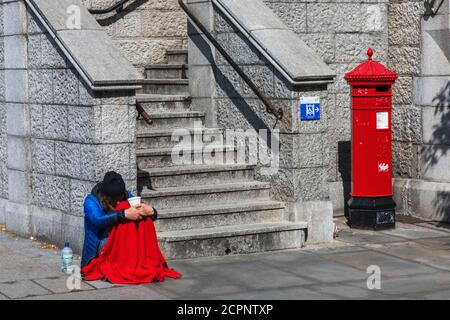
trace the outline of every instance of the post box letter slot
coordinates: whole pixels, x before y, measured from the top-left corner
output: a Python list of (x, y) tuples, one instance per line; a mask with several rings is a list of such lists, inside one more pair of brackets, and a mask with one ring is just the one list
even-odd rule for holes
[(389, 86), (377, 86), (376, 88), (376, 92), (389, 92)]

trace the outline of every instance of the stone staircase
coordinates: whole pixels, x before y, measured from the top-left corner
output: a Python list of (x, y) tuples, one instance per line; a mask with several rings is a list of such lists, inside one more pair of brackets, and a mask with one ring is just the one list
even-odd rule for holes
[[(217, 141), (217, 136), (222, 134), (222, 130), (215, 128), (193, 128), (196, 122), (204, 123), (205, 113), (193, 111), (188, 91), (187, 50), (171, 50), (167, 52), (168, 65), (153, 65), (146, 68), (146, 79), (141, 93), (137, 95), (137, 100), (151, 116), (153, 124), (149, 125), (143, 120), (137, 120), (137, 141), (138, 193), (160, 211), (156, 226), (161, 247), (167, 259), (194, 258), (204, 256), (216, 256), (303, 247), (305, 241), (306, 223), (292, 223), (284, 220), (285, 208), (284, 203), (271, 200), (269, 196), (270, 184), (255, 180), (255, 167), (246, 163), (222, 164), (200, 164), (178, 165), (174, 164), (171, 157), (173, 147), (179, 142), (171, 140), (174, 129), (186, 129), (186, 135), (183, 139), (183, 143), (189, 143), (194, 136), (205, 142)], [(202, 148), (187, 151), (187, 159), (195, 160), (197, 156), (202, 154)], [(218, 146), (218, 150), (228, 150), (235, 153), (234, 146)]]

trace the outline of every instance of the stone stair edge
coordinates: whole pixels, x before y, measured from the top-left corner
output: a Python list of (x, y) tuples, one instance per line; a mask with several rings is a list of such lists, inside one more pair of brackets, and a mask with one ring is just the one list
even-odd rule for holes
[(188, 54), (188, 49), (167, 49), (166, 52), (166, 54), (170, 55), (183, 54)]
[[(135, 152), (137, 157), (156, 156), (172, 155), (173, 147), (163, 148), (158, 148), (153, 148), (139, 149)], [(222, 151), (235, 151), (238, 149), (234, 146), (227, 145), (217, 144), (219, 145), (215, 145), (215, 150)], [(184, 151), (193, 154), (203, 153), (204, 152), (204, 148), (190, 148), (188, 149), (182, 151)], [(190, 145), (186, 145), (186, 149), (188, 146)]]
[(172, 187), (157, 189), (159, 190), (154, 190), (144, 189), (141, 193), (142, 198), (150, 198), (169, 196), (192, 195), (214, 193), (236, 192), (240, 191), (259, 190), (270, 189), (270, 183), (255, 180), (253, 181), (237, 182), (217, 184), (196, 186)]
[[(178, 130), (176, 129), (169, 129), (165, 130), (153, 130), (144, 132), (140, 132), (136, 133), (136, 137), (139, 138), (146, 138), (161, 137), (165, 137), (172, 136), (175, 130)], [(222, 134), (224, 129), (220, 128), (205, 128), (203, 127), (199, 129), (199, 130), (201, 134)], [(177, 128), (179, 129), (183, 129), (189, 131), (190, 134), (194, 134), (194, 128)]]
[(188, 94), (157, 94), (153, 94), (139, 93), (137, 94), (136, 95), (136, 101), (139, 102), (143, 103), (148, 102), (148, 103), (153, 102), (171, 102), (175, 101), (175, 102), (179, 101), (181, 102), (185, 101), (189, 101), (193, 98)]
[(187, 85), (185, 86), (189, 85), (189, 79), (144, 79), (138, 82), (141, 84), (146, 85)]
[(168, 111), (166, 112), (154, 112), (148, 113), (151, 118), (163, 119), (168, 118), (192, 118), (201, 117), (205, 116), (205, 112), (199, 111)]
[(234, 213), (243, 212), (263, 211), (270, 210), (283, 209), (287, 206), (282, 202), (270, 200), (265, 200), (263, 201), (255, 201), (251, 202), (245, 201), (240, 202), (229, 205), (216, 205), (212, 206), (192, 207), (185, 207), (181, 209), (161, 209), (158, 214), (159, 219), (181, 218), (195, 216), (230, 214)]
[(143, 172), (137, 174), (146, 177), (148, 176), (152, 177), (163, 176), (179, 175), (183, 175), (191, 173), (205, 173), (214, 172), (229, 171), (250, 170), (254, 169), (256, 165), (248, 164), (219, 164), (217, 165), (204, 165), (182, 166), (178, 166), (158, 168), (142, 168), (139, 170)]
[(181, 63), (179, 64), (153, 64), (147, 65), (145, 66), (145, 70), (165, 69), (188, 69), (190, 65)]
[(160, 232), (158, 236), (159, 240), (169, 242), (176, 242), (194, 240), (198, 240), (216, 238), (222, 238), (256, 234), (263, 234), (288, 231), (302, 230), (307, 228), (307, 222), (277, 222), (275, 223), (259, 223), (244, 225), (235, 225), (205, 228), (181, 230)]

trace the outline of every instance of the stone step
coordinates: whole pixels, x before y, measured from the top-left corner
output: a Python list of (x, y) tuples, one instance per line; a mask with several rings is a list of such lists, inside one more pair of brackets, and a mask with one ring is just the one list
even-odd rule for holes
[[(205, 161), (212, 160), (208, 158), (213, 156), (204, 148), (191, 148), (188, 146), (183, 150), (179, 150), (179, 153), (176, 153), (177, 157), (176, 159), (172, 159), (173, 148), (161, 148), (141, 149), (136, 151), (137, 162), (138, 168), (154, 168), (185, 165), (196, 165), (209, 164)], [(230, 157), (234, 161), (236, 161), (236, 148), (233, 146), (216, 145), (214, 149), (215, 153), (222, 153), (221, 155), (217, 155), (217, 162), (222, 165), (226, 156)], [(184, 163), (176, 163), (173, 161), (184, 161)]]
[(204, 185), (194, 185), (170, 188), (164, 188), (156, 190), (152, 190), (144, 189), (141, 194), (142, 198), (147, 199), (157, 209), (177, 208), (184, 207), (210, 205), (211, 203), (222, 204), (228, 204), (240, 201), (261, 199), (262, 200), (269, 200), (270, 183), (255, 181), (246, 182), (228, 183)]
[(151, 130), (183, 129), (184, 128), (194, 128), (194, 125), (197, 123), (203, 124), (205, 113), (197, 111), (175, 111), (177, 112), (172, 112), (150, 113), (149, 115), (152, 120), (152, 124), (150, 126), (145, 120), (141, 119), (136, 122), (136, 131), (138, 134), (145, 133)]
[(167, 188), (172, 187), (220, 183), (227, 182), (225, 183), (250, 181), (255, 179), (255, 166), (246, 164), (233, 164), (229, 165), (215, 165), (209, 166), (205, 165), (189, 166), (179, 166), (160, 168), (141, 168), (138, 175), (139, 185), (146, 186), (151, 189)]
[(163, 112), (172, 111), (191, 111), (191, 104), (192, 98), (188, 95), (167, 95), (145, 94), (136, 94), (136, 102), (140, 104), (144, 108), (147, 113)]
[(210, 256), (219, 256), (260, 252), (287, 249), (299, 248), (304, 246), (305, 240), (305, 232), (308, 225), (304, 222), (280, 222), (276, 223), (261, 223), (227, 226), (223, 226), (212, 228), (181, 230), (163, 232), (159, 233), (158, 236), (161, 248), (164, 254), (167, 259), (177, 259), (194, 258)]
[(209, 228), (230, 225), (260, 223), (268, 223), (279, 222), (283, 220), (284, 210), (285, 206), (283, 203), (274, 201), (261, 201), (257, 202), (240, 202), (217, 206), (217, 205), (212, 206), (192, 207), (188, 207), (173, 209), (164, 209), (158, 211), (158, 219), (155, 225), (158, 232), (181, 230), (185, 230), (195, 228)]
[(184, 49), (169, 49), (171, 50), (167, 50), (166, 53), (169, 65), (170, 64), (188, 64), (188, 50)]
[(145, 74), (146, 78), (151, 79), (188, 79), (188, 64), (166, 64), (168, 65), (160, 64), (157, 65), (150, 65), (145, 68)]
[(189, 80), (185, 79), (145, 79), (141, 81), (143, 86), (142, 93), (149, 94), (179, 95), (183, 95), (188, 94), (189, 90)]
[(192, 145), (194, 142), (201, 141), (208, 144), (211, 141), (220, 141), (223, 133), (223, 129), (213, 128), (202, 128), (204, 127), (196, 129), (192, 128), (186, 128), (184, 134), (180, 135), (181, 132), (176, 132), (172, 129), (164, 130), (153, 130), (136, 134), (137, 149), (160, 148), (166, 148), (173, 147), (181, 142), (185, 142)]

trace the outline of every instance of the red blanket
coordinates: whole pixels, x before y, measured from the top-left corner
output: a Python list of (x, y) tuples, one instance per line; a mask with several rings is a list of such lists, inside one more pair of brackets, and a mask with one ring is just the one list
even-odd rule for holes
[[(155, 281), (164, 281), (165, 277), (176, 278), (181, 277), (181, 274), (174, 270), (169, 268), (160, 250), (153, 221), (149, 218), (145, 218), (137, 223), (132, 221), (119, 224), (112, 228), (109, 234), (108, 240), (102, 249), (98, 257), (90, 261), (90, 263), (81, 270), (84, 279), (88, 281), (101, 280), (108, 280), (113, 283), (122, 284), (134, 284), (147, 283)], [(130, 207), (128, 202), (120, 202), (116, 208), (116, 210), (126, 209)]]

